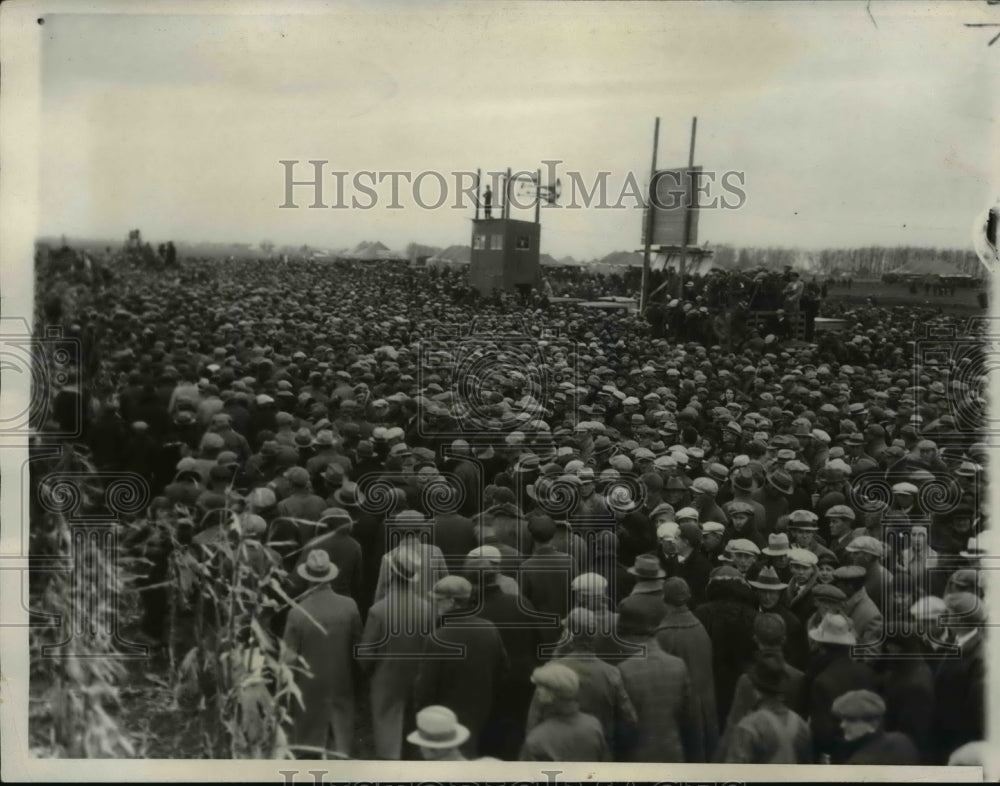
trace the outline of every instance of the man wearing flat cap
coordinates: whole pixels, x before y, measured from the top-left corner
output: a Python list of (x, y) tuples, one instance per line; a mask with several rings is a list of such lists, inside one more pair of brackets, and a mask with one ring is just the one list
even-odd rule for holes
[(903, 766), (920, 764), (920, 758), (913, 741), (904, 733), (896, 731), (887, 732), (882, 725), (887, 706), (878, 694), (870, 690), (850, 690), (834, 700), (831, 711), (839, 719), (844, 741), (842, 753), (846, 765), (890, 765)]
[(505, 648), (495, 625), (482, 617), (469, 613), (472, 608), (472, 586), (468, 580), (460, 576), (446, 576), (435, 583), (430, 595), (437, 621), (425, 654), (420, 663), (415, 690), (417, 706), (440, 704), (453, 709), (460, 722), (470, 730), (470, 738), (462, 747), (462, 753), (468, 758), (478, 756), (483, 741), (482, 737), (496, 711), (497, 692), (505, 679), (509, 664)]
[(817, 627), (809, 631), (809, 637), (819, 646), (811, 671), (813, 677), (809, 688), (808, 711), (816, 759), (828, 755), (834, 764), (842, 763), (846, 757), (842, 736), (839, 732), (839, 723), (833, 711), (834, 701), (846, 692), (854, 690), (877, 690), (878, 680), (873, 670), (865, 662), (851, 658), (851, 649), (858, 643), (852, 624), (847, 617), (837, 614), (825, 615)]
[(754, 664), (745, 676), (754, 688), (758, 698), (753, 710), (737, 722), (720, 753), (721, 761), (728, 763), (765, 764), (806, 764), (812, 761), (811, 733), (808, 725), (797, 713), (789, 708), (786, 695), (788, 680), (784, 662), (780, 654), (772, 651), (763, 651), (758, 653)]
[(299, 597), (289, 613), (284, 633), (289, 663), (296, 663), (300, 657), (308, 666), (312, 676), (297, 675), (297, 684), (301, 691), (304, 708), (293, 702), (293, 746), (308, 746), (311, 750), (297, 754), (304, 758), (325, 758), (325, 752), (331, 749), (349, 757), (353, 754), (355, 705), (354, 686), (357, 682), (353, 658), (354, 648), (361, 638), (361, 619), (355, 600), (333, 592), (331, 585), (339, 571), (325, 551), (313, 548), (295, 571), (309, 589)]
[(530, 727), (518, 758), (522, 761), (595, 761), (610, 761), (612, 757), (604, 729), (598, 719), (592, 714), (582, 711), (578, 697), (580, 690), (580, 679), (573, 669), (558, 661), (552, 661), (535, 669), (531, 676), (531, 683), (535, 685), (535, 696), (533, 702), (538, 708), (538, 721)]
[(834, 570), (834, 583), (846, 596), (843, 606), (844, 612), (852, 622), (859, 645), (867, 645), (876, 646), (882, 640), (883, 622), (882, 613), (866, 591), (865, 586), (867, 575), (865, 569), (857, 565), (845, 565)]
[(883, 614), (891, 603), (893, 574), (882, 566), (882, 562), (884, 551), (883, 544), (875, 538), (869, 535), (862, 535), (853, 539), (846, 548), (846, 553), (850, 556), (852, 563), (865, 569), (865, 591)]
[(701, 762), (707, 760), (700, 724), (696, 716), (689, 673), (682, 659), (664, 652), (653, 637), (661, 617), (637, 596), (630, 596), (619, 605), (618, 634), (625, 642), (645, 646), (645, 653), (629, 657), (618, 664), (626, 690), (636, 710), (638, 721), (633, 736), (622, 741), (623, 751), (622, 760), (630, 762)]
[(482, 545), (470, 551), (460, 575), (467, 577), (473, 586), (473, 601), (478, 607), (478, 615), (496, 626), (508, 657), (509, 667), (498, 688), (496, 707), (482, 735), (482, 753), (502, 759), (514, 759), (524, 738), (525, 719), (532, 693), (529, 678), (534, 668), (538, 665), (542, 646), (556, 644), (559, 630), (539, 627), (534, 617), (535, 607), (528, 598), (518, 597), (517, 581), (499, 573), (503, 556), (494, 545)]
[(986, 739), (985, 718), (986, 713), (984, 636), (987, 617), (983, 601), (972, 592), (955, 592), (943, 598), (946, 609), (943, 619), (959, 652), (959, 657), (942, 661), (937, 669), (934, 686), (935, 702), (931, 738), (934, 749), (932, 759), (935, 764), (945, 763), (949, 754), (962, 745), (973, 741)]
[[(326, 508), (325, 500), (312, 492), (310, 479), (308, 471), (302, 467), (294, 467), (285, 472), (285, 477), (290, 485), (291, 493), (279, 502), (277, 508), (278, 516), (291, 519), (298, 519), (309, 522), (317, 522)], [(301, 543), (315, 534), (315, 527), (310, 528), (305, 525), (298, 525), (305, 536)]]
[(369, 676), (375, 757), (384, 760), (398, 760), (402, 758), (404, 729), (412, 725), (414, 693), (418, 669), (427, 647), (427, 635), (434, 625), (433, 611), (425, 593), (415, 591), (421, 572), (421, 558), (412, 549), (398, 549), (391, 555), (389, 576), (384, 596), (373, 604), (369, 610), (360, 645), (356, 652), (356, 659)]
[(665, 580), (663, 595), (668, 611), (658, 625), (655, 635), (657, 641), (663, 651), (681, 658), (687, 666), (692, 685), (692, 700), (695, 705), (694, 711), (700, 722), (706, 752), (712, 752), (715, 748), (719, 734), (715, 695), (715, 686), (712, 665), (713, 660), (712, 643), (702, 624), (689, 608), (693, 594), (684, 578), (674, 576)]

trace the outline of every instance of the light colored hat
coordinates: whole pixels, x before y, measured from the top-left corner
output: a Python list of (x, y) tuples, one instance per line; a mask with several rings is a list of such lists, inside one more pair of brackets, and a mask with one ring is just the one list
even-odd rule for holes
[(467, 560), (479, 560), (491, 564), (500, 564), (502, 560), (502, 555), (500, 551), (496, 546), (490, 545), (482, 545), (471, 550), (467, 556)]
[(947, 605), (943, 599), (935, 596), (925, 596), (916, 601), (910, 608), (910, 614), (917, 619), (936, 620), (947, 612)]
[(305, 562), (299, 565), (296, 570), (299, 576), (309, 582), (316, 583), (323, 583), (331, 581), (337, 577), (339, 571), (336, 565), (331, 562), (329, 555), (326, 551), (319, 549), (313, 549), (309, 553)]
[(789, 550), (788, 554), (790, 563), (807, 566), (816, 566), (818, 563), (818, 556), (813, 552), (807, 549), (798, 548), (794, 548)]
[(783, 533), (771, 533), (768, 537), (768, 545), (762, 550), (763, 554), (771, 556), (781, 556), (789, 554), (790, 545), (788, 535)]
[(849, 619), (842, 615), (836, 614), (829, 614), (823, 617), (818, 626), (809, 630), (809, 638), (820, 643), (843, 645), (855, 645), (857, 641), (852, 625)]
[(894, 494), (918, 495), (918, 489), (914, 484), (907, 482), (902, 482), (893, 485), (892, 490)]
[(975, 626), (986, 622), (987, 618), (983, 602), (977, 595), (969, 592), (955, 592), (947, 595), (944, 599), (947, 616), (945, 621), (965, 625)]
[(391, 554), (389, 561), (390, 570), (396, 575), (407, 581), (413, 581), (418, 577), (422, 562), (420, 556), (411, 549), (405, 547), (395, 549)]
[(652, 522), (659, 518), (666, 516), (670, 520), (676, 519), (676, 515), (673, 506), (664, 502), (656, 506), (650, 513), (649, 517)]
[(537, 686), (546, 688), (560, 698), (569, 699), (576, 697), (579, 691), (579, 678), (574, 670), (562, 664), (550, 661), (532, 671), (531, 682)]
[(832, 713), (836, 716), (842, 718), (873, 719), (883, 717), (886, 711), (885, 701), (877, 694), (868, 690), (853, 690), (845, 693), (835, 699), (832, 704)]
[(849, 507), (845, 505), (833, 505), (826, 512), (826, 518), (844, 518), (854, 522), (856, 517), (855, 512)]
[(711, 521), (701, 522), (701, 527), (703, 534), (712, 532), (717, 533), (723, 533), (727, 530), (724, 525), (718, 522)]
[(693, 492), (705, 494), (712, 496), (718, 493), (718, 484), (710, 478), (706, 477), (697, 477), (692, 483), (691, 489)]
[(423, 709), (417, 713), (416, 719), (417, 729), (407, 736), (407, 741), (415, 745), (428, 748), (447, 749), (458, 747), (464, 743), (470, 736), (470, 730), (459, 723), (454, 712), (445, 706), (433, 705)]
[(683, 519), (692, 519), (697, 522), (700, 518), (700, 514), (696, 509), (689, 507), (685, 507), (676, 512), (675, 518), (678, 522)]
[(865, 553), (880, 558), (883, 556), (883, 544), (873, 537), (866, 535), (855, 537), (845, 549), (849, 552), (856, 552)]
[(571, 584), (571, 590), (590, 595), (595, 595), (599, 596), (607, 593), (608, 582), (604, 577), (596, 573), (585, 573), (574, 578)]
[(676, 522), (670, 521), (662, 522), (657, 528), (656, 533), (657, 538), (661, 540), (666, 539), (671, 539), (676, 538), (680, 531), (680, 527)]
[(759, 548), (752, 540), (739, 538), (729, 541), (726, 547), (726, 551), (732, 553), (744, 553), (758, 555), (761, 553)]
[(450, 598), (464, 600), (470, 598), (472, 593), (472, 585), (468, 580), (461, 576), (450, 575), (439, 579), (434, 585), (432, 592), (434, 596), (442, 598)]

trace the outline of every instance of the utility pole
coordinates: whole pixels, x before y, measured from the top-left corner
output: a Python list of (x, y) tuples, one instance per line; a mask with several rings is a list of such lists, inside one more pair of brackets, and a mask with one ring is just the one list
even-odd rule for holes
[(651, 261), (651, 247), (654, 222), (654, 203), (656, 195), (656, 180), (657, 158), (660, 118), (656, 117), (654, 127), (653, 147), (651, 171), (647, 204), (644, 250), (640, 297), (639, 310), (640, 315), (644, 312), (647, 304)]
[(692, 121), (688, 168), (688, 195), (684, 219), (684, 235), (679, 264), (678, 288), (677, 295), (679, 299), (683, 297), (686, 260), (687, 251), (690, 241), (690, 237), (692, 217), (692, 212), (697, 191), (693, 173), (694, 163), (695, 143), (697, 124), (697, 117), (693, 117)]

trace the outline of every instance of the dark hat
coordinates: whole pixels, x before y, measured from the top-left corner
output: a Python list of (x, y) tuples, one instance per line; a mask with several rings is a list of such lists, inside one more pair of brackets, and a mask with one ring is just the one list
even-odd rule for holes
[(784, 641), (787, 633), (787, 627), (785, 621), (779, 614), (768, 612), (761, 612), (755, 617), (753, 629), (755, 637), (765, 646), (778, 646)]
[(527, 524), (528, 530), (533, 538), (542, 542), (548, 542), (554, 537), (556, 530), (556, 526), (555, 522), (551, 516), (544, 514), (537, 514), (530, 517)]
[(689, 585), (683, 578), (675, 576), (670, 578), (665, 581), (663, 589), (663, 597), (665, 602), (670, 605), (678, 607), (686, 605), (691, 599), (691, 591)]
[(353, 482), (345, 482), (342, 486), (335, 491), (333, 495), (334, 499), (337, 503), (346, 507), (355, 507), (364, 503), (365, 497), (360, 491), (357, 484)]
[(788, 473), (780, 469), (774, 471), (767, 476), (767, 482), (774, 488), (781, 493), (787, 495), (791, 495), (794, 491), (794, 481)]
[(774, 568), (770, 566), (766, 566), (761, 570), (756, 579), (748, 581), (749, 585), (755, 588), (763, 590), (772, 590), (779, 591), (788, 587), (787, 583), (781, 582)]
[(301, 488), (308, 486), (310, 480), (308, 471), (304, 468), (300, 467), (291, 467), (285, 474), (285, 478), (294, 486)]
[(814, 598), (828, 600), (832, 602), (838, 602), (846, 600), (846, 594), (833, 584), (816, 583), (812, 588), (811, 593)]
[(630, 596), (622, 600), (618, 607), (618, 628), (620, 633), (626, 635), (651, 635), (662, 619), (651, 607), (647, 600), (640, 596)]
[(701, 545), (702, 535), (701, 525), (689, 520), (684, 520), (679, 526), (680, 535), (690, 544), (696, 548)]
[(779, 652), (769, 650), (758, 653), (754, 664), (748, 672), (749, 679), (753, 685), (759, 692), (772, 695), (781, 694), (785, 691), (788, 678), (784, 660)]

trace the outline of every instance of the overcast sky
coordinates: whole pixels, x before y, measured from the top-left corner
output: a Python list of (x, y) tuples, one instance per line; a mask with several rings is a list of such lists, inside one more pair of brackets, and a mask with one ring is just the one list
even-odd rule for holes
[[(383, 182), (375, 209), (310, 210), (311, 189), (296, 188), (297, 210), (284, 209), (284, 159), (299, 159), (296, 177), (311, 176), (308, 159), (327, 159), (327, 170), (348, 171), (343, 196), (368, 201), (350, 182), (356, 171), (535, 169), (546, 159), (559, 159), (564, 204), (570, 202), (568, 171), (579, 171), (586, 182), (609, 170), (609, 201), (615, 202), (630, 171), (643, 183), (648, 178), (654, 117), (661, 116), (660, 165), (685, 165), (692, 115), (698, 115), (696, 162), (708, 170), (745, 172), (746, 203), (741, 209), (702, 212), (698, 242), (814, 248), (876, 244), (969, 247), (973, 220), (997, 194), (1000, 43), (988, 49), (990, 31), (962, 25), (1000, 16), (984, 3), (888, 3), (875, 0), (868, 15), (864, 2), (781, 4), (726, 3), (556, 4), (341, 3), (308, 8), (325, 12), (294, 16), (50, 15), (44, 23), (40, 234), (120, 238), (137, 226), (148, 239), (270, 241), (340, 248), (371, 238), (399, 248), (411, 241), (440, 245), (468, 242), (472, 208), (422, 210), (404, 182), (398, 210), (387, 209), (392, 190)], [(543, 210), (542, 251), (585, 258), (640, 246), (640, 209)], [(335, 201), (337, 183), (331, 175), (323, 184), (326, 203)], [(424, 201), (435, 201), (438, 186), (427, 181)]]

